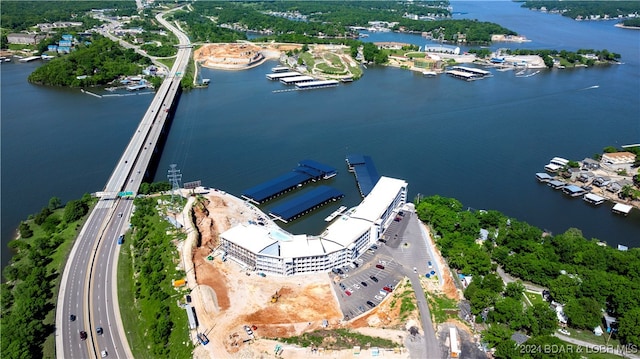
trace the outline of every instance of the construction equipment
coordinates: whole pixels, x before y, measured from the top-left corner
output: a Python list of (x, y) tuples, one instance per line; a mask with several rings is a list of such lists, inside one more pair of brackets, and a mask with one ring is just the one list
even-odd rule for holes
[(271, 297), (271, 302), (273, 303), (277, 302), (280, 296), (279, 292), (277, 290)]

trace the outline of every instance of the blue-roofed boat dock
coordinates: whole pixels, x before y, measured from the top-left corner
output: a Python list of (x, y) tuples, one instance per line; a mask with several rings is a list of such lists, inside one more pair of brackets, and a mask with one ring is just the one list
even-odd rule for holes
[(380, 176), (370, 156), (356, 154), (352, 154), (347, 156), (346, 160), (349, 171), (355, 173), (355, 176), (361, 196), (364, 198), (369, 194), (380, 178)]
[(242, 192), (241, 197), (256, 204), (262, 203), (294, 189), (300, 187), (309, 182), (324, 179), (329, 179), (337, 174), (336, 169), (312, 160), (307, 159), (299, 162), (297, 167), (290, 172), (268, 181), (248, 189)]
[(328, 186), (322, 185), (306, 193), (300, 195), (272, 209), (269, 214), (275, 219), (280, 220), (286, 223), (291, 220), (299, 217), (329, 202), (338, 200), (345, 196), (344, 194), (336, 189)]

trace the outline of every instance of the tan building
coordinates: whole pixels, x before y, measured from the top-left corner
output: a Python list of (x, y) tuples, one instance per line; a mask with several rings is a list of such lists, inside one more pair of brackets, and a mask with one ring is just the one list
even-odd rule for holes
[(8, 43), (12, 44), (16, 44), (35, 45), (45, 38), (45, 36), (41, 35), (22, 33), (12, 33), (7, 35)]

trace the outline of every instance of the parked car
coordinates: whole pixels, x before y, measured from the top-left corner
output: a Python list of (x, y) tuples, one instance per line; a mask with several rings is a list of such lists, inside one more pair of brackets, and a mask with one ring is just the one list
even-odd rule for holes
[(350, 295), (352, 294), (350, 290), (345, 290), (345, 294), (348, 296), (352, 296)]
[(377, 300), (381, 301), (383, 299), (380, 295), (376, 295), (373, 297)]
[(392, 293), (392, 289), (390, 287), (386, 286), (382, 288), (384, 289), (383, 290), (390, 293), (391, 291)]
[(363, 287), (367, 287), (368, 286), (366, 282), (362, 281), (361, 283)]
[(357, 284), (355, 284), (352, 286), (356, 289), (360, 289), (360, 286)]
[(248, 325), (246, 325), (243, 327), (244, 329), (247, 334), (247, 335), (251, 336), (253, 335), (253, 331), (251, 329)]
[(379, 280), (374, 276), (370, 276), (370, 279), (375, 282), (377, 283)]
[(342, 283), (339, 284), (339, 285), (341, 289), (345, 290), (346, 288), (346, 286)]
[(375, 307), (375, 304), (371, 301), (367, 301), (366, 303), (371, 307), (373, 307), (371, 308)]
[(433, 266), (431, 261), (428, 261), (428, 267), (430, 268), (434, 267)]
[(565, 329), (561, 328), (557, 330), (559, 331), (557, 332), (561, 332), (560, 333), (565, 335), (570, 336), (570, 332)]
[(376, 268), (384, 270), (385, 268), (383, 265), (379, 264), (378, 265), (377, 263)]

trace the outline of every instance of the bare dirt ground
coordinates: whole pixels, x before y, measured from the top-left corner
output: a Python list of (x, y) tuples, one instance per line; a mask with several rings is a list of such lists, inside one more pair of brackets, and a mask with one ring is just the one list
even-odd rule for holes
[[(260, 210), (238, 198), (217, 190), (212, 190), (193, 201), (193, 221), (199, 234), (193, 253), (193, 270), (197, 283), (193, 285), (192, 298), (199, 322), (198, 331), (206, 333), (211, 343), (206, 346), (197, 346), (194, 352), (194, 358), (261, 358), (274, 357), (274, 348), (277, 342), (268, 338), (295, 336), (322, 328), (322, 320), (328, 320), (329, 329), (349, 328), (367, 335), (384, 338), (401, 343), (406, 337), (410, 326), (419, 326), (418, 312), (414, 311), (401, 319), (399, 301), (392, 306), (393, 295), (389, 295), (380, 305), (362, 315), (347, 322), (343, 320), (340, 308), (326, 273), (283, 278), (271, 276), (261, 277), (253, 273), (248, 274), (240, 264), (230, 260), (222, 262), (220, 256), (208, 259), (219, 244), (219, 235), (236, 224), (257, 221), (260, 216), (268, 225), (276, 225)], [(308, 349), (280, 343), (285, 350), (279, 357), (288, 358), (298, 358), (312, 356), (339, 358), (353, 357), (353, 350), (312, 352)], [(440, 289), (436, 281), (425, 281), (426, 289), (447, 294), (448, 297), (457, 298), (459, 294), (450, 277)], [(380, 353), (386, 357), (405, 358), (409, 355), (406, 351), (400, 353), (388, 352)], [(255, 326), (255, 339), (251, 340), (243, 328), (244, 325)], [(271, 303), (271, 296), (277, 292), (279, 296), (277, 302)], [(394, 293), (398, 294), (405, 289), (400, 285)], [(368, 348), (362, 348), (362, 354), (366, 355)], [(446, 268), (442, 262), (440, 268)]]
[(301, 48), (301, 45), (291, 44), (279, 44), (257, 45), (250, 43), (217, 43), (213, 44), (207, 44), (194, 51), (194, 60), (206, 67), (220, 69), (226, 69), (233, 70), (250, 68), (261, 64), (268, 59), (278, 59), (281, 53), (292, 50)]

